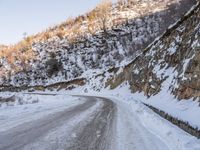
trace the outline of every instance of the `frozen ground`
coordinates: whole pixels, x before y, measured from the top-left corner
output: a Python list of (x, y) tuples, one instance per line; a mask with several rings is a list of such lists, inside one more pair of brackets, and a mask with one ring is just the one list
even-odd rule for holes
[[(0, 93), (1, 97), (9, 97), (12, 95), (16, 95), (18, 100), (18, 98), (22, 98), (25, 103), (23, 105), (19, 105), (17, 102), (13, 102), (13, 105), (6, 106), (4, 103), (0, 109), (0, 132), (5, 131), (24, 123), (46, 117), (46, 116), (59, 112), (76, 105), (84, 102), (84, 100), (80, 100), (80, 99), (65, 95), (59, 95), (55, 96), (51, 95), (33, 95), (8, 93)], [(29, 101), (35, 101), (35, 100), (39, 101), (36, 103), (30, 104)]]
[[(19, 97), (27, 99), (28, 96), (30, 100), (37, 99), (38, 103), (19, 105), (5, 106), (0, 108), (0, 149), (3, 150), (21, 149), (28, 150), (42, 150), (46, 149), (51, 150), (57, 149), (84, 150), (128, 150), (132, 149), (137, 150), (200, 150), (200, 141), (194, 137), (193, 137), (161, 118), (143, 105), (138, 101), (133, 100), (129, 101), (124, 101), (126, 97), (115, 94), (109, 94), (108, 92), (104, 94), (91, 93), (86, 95), (94, 95), (96, 96), (69, 96), (63, 93), (56, 93), (59, 95), (21, 94), (15, 94)], [(108, 98), (96, 97), (97, 95), (106, 97)], [(3, 93), (4, 97), (10, 95)], [(81, 93), (79, 92), (74, 92), (74, 94)]]

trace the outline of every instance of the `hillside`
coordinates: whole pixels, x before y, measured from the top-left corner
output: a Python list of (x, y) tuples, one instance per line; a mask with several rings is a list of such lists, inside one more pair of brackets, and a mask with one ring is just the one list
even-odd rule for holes
[[(198, 137), (200, 137), (199, 131), (200, 127), (200, 123), (199, 119), (200, 111), (199, 107), (200, 101), (199, 96), (200, 98), (199, 88), (200, 90), (199, 80), (200, 74), (199, 70), (200, 66), (199, 60), (200, 48), (200, 4), (198, 1), (197, 5), (193, 6), (189, 12), (181, 19), (174, 24), (159, 38), (150, 45), (134, 60), (126, 66), (114, 68), (103, 74), (89, 79), (85, 87), (83, 87), (84, 91), (100, 90), (102, 92), (106, 92), (105, 87), (112, 90), (111, 94), (118, 93), (115, 95), (121, 96), (128, 100), (134, 100), (150, 105), (150, 108), (157, 112), (170, 121), (174, 120), (174, 123), (189, 133)], [(193, 129), (187, 126), (188, 123)]]
[(200, 27), (200, 1), (190, 0), (119, 0), (115, 3), (103, 0), (96, 8), (85, 14), (73, 19), (69, 19), (61, 24), (50, 28), (45, 31), (29, 37), (25, 37), (22, 41), (15, 45), (5, 46), (0, 44), (0, 149), (65, 149), (76, 150), (80, 149), (91, 150), (132, 150), (200, 150)]
[[(123, 69), (122, 73), (120, 73), (119, 77), (124, 79), (120, 79), (121, 82), (128, 81), (131, 87), (132, 92), (144, 92), (146, 96), (150, 97), (150, 96), (158, 94), (159, 92), (163, 90), (163, 87), (170, 91), (174, 96), (180, 99), (199, 98), (199, 84), (198, 80), (200, 76), (199, 68), (199, 64), (200, 37), (200, 10), (199, 3), (196, 7), (190, 11), (183, 19), (178, 21), (175, 25), (168, 29), (160, 39), (156, 41), (151, 45), (139, 56), (132, 62)], [(113, 82), (118, 85), (114, 82), (119, 80), (116, 75)], [(115, 86), (111, 87), (115, 89)]]
[(195, 2), (195, 0), (191, 1), (185, 0), (172, 0), (136, 1), (119, 1), (115, 4), (105, 1), (97, 6), (95, 9), (82, 16), (80, 16), (74, 19), (69, 19), (65, 22), (46, 31), (24, 39), (24, 40), (17, 44), (0, 51), (0, 81), (3, 86), (8, 85), (22, 86), (41, 85), (46, 85), (58, 82), (69, 81), (78, 78), (84, 78), (90, 76), (92, 74), (97, 74), (114, 67), (122, 66), (129, 63), (133, 59), (149, 44), (157, 37), (163, 33), (169, 25), (173, 23), (181, 17)]

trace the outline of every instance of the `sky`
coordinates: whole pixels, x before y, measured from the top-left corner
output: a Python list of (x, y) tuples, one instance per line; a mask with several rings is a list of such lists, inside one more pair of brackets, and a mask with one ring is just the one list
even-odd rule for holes
[(96, 6), (101, 0), (0, 0), (0, 44), (14, 44), (20, 41), (23, 37), (23, 33), (27, 32), (27, 35), (31, 35), (44, 30), (50, 27), (60, 23), (64, 21), (69, 17), (74, 17), (84, 13), (90, 10)]

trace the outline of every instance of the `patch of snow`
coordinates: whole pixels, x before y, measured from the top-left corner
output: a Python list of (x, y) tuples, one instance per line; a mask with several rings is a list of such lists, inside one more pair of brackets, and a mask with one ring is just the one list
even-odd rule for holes
[(31, 100), (26, 98), (37, 99), (38, 99), (38, 103), (21, 105), (2, 107), (0, 107), (0, 132), (8, 130), (16, 126), (32, 120), (36, 120), (38, 119), (54, 113), (57, 112), (62, 111), (67, 108), (83, 103), (85, 101), (75, 97), (64, 95), (58, 95), (54, 96), (50, 95), (26, 94), (20, 93), (0, 93), (1, 95), (5, 97), (5, 96), (14, 95), (19, 96), (25, 100), (23, 101), (27, 101)]
[[(191, 100), (187, 101), (181, 101), (181, 102), (177, 100), (169, 93), (168, 88), (164, 88), (157, 96), (154, 96), (149, 99), (146, 98), (143, 93), (139, 93), (131, 94), (128, 83), (123, 83), (121, 86), (113, 90), (104, 89), (100, 92), (92, 91), (88, 91), (86, 94), (83, 90), (75, 91), (77, 90), (66, 92), (69, 94), (76, 94), (77, 92), (82, 95), (100, 96), (105, 97), (112, 99), (116, 102), (121, 106), (126, 107), (124, 110), (128, 110), (132, 109), (132, 112), (137, 115), (139, 120), (136, 122), (141, 122), (144, 127), (150, 132), (155, 135), (167, 145), (168, 145), (170, 150), (200, 150), (200, 142), (197, 138), (190, 135), (176, 126), (164, 119), (159, 116), (142, 104), (142, 102), (149, 104), (153, 106), (166, 112), (167, 113), (184, 121), (188, 121), (192, 126), (196, 127), (200, 127), (199, 114), (200, 116), (200, 109), (197, 102)], [(136, 118), (131, 115), (129, 110), (129, 114), (125, 114), (124, 118), (128, 117), (128, 120), (132, 119), (134, 123)], [(164, 84), (170, 85), (167, 80)], [(127, 137), (131, 137), (133, 135), (126, 135)], [(126, 123), (126, 120), (122, 121)], [(120, 147), (120, 141), (118, 146)], [(130, 140), (127, 140), (127, 144), (128, 142)], [(124, 126), (123, 130), (124, 132)]]

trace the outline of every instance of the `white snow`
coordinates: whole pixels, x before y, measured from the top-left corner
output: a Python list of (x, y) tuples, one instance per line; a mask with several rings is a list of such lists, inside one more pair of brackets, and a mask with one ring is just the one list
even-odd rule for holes
[[(156, 145), (159, 147), (164, 143), (168, 145), (168, 149), (173, 150), (200, 150), (200, 142), (197, 138), (190, 135), (181, 129), (164, 119), (159, 116), (142, 104), (144, 102), (153, 106), (159, 109), (163, 110), (173, 116), (188, 122), (193, 126), (197, 126), (200, 127), (199, 114), (200, 116), (200, 109), (197, 102), (191, 100), (187, 101), (179, 101), (170, 95), (166, 88), (156, 96), (152, 97), (153, 98), (148, 99), (141, 93), (137, 93), (133, 94), (130, 92), (128, 84), (126, 82), (118, 88), (114, 90), (110, 90), (104, 89), (100, 92), (92, 91), (87, 91), (87, 93), (84, 92), (83, 87), (66, 93), (70, 94), (76, 94), (78, 93), (82, 95), (89, 95), (107, 97), (111, 99), (118, 104), (119, 112), (120, 117), (118, 119), (118, 123), (119, 129), (118, 134), (120, 135), (117, 136), (119, 141), (117, 146), (121, 150), (128, 148), (131, 145), (130, 140), (132, 138), (136, 140), (143, 140), (141, 139), (136, 139), (127, 133), (134, 130), (138, 126), (134, 122), (140, 122), (144, 127), (143, 132), (139, 134), (143, 134), (147, 130), (158, 137), (158, 139), (162, 141), (160, 145)], [(136, 148), (140, 147), (139, 150), (143, 148), (138, 142), (138, 146), (136, 143)], [(127, 143), (127, 148), (124, 147), (123, 142)], [(149, 137), (146, 132), (144, 136)], [(167, 84), (167, 80), (164, 84)], [(128, 141), (122, 141), (126, 139)], [(128, 124), (127, 126), (126, 121)]]
[[(173, 46), (169, 48), (168, 51), (170, 54), (171, 55), (175, 53), (176, 51), (176, 47), (173, 47)], [(174, 42), (174, 44), (175, 44), (175, 43)]]
[[(200, 140), (188, 134), (179, 128), (159, 116), (142, 104), (142, 102), (147, 103), (168, 113), (185, 121), (189, 121), (191, 125), (200, 127), (200, 121), (197, 119), (200, 114), (200, 110), (197, 102), (191, 101), (178, 101), (172, 97), (165, 87), (158, 95), (148, 99), (141, 93), (132, 94), (127, 83), (125, 83), (114, 90), (110, 90), (104, 89), (99, 92), (91, 91), (89, 87), (86, 94), (83, 87), (75, 89), (71, 91), (49, 92), (40, 92), (44, 93), (60, 94), (55, 96), (49, 95), (32, 95), (32, 97), (38, 97), (39, 103), (4, 107), (5, 108), (0, 108), (0, 132), (1, 132), (20, 124), (32, 120), (51, 114), (81, 103), (81, 100), (67, 95), (89, 95), (106, 97), (113, 100), (118, 106), (117, 120), (116, 129), (117, 127), (116, 139), (113, 141), (116, 149), (123, 150), (129, 149), (133, 147), (137, 150), (145, 150), (146, 146), (150, 146), (154, 145), (157, 149), (161, 149), (166, 148), (166, 150), (200, 150)], [(62, 127), (54, 133), (54, 130), (47, 135), (43, 142), (47, 141), (52, 138), (52, 143), (55, 135), (61, 138), (62, 142), (63, 133), (70, 133), (71, 137), (77, 137), (73, 133), (71, 128)], [(95, 106), (95, 108), (86, 112), (78, 119), (71, 119), (70, 124), (79, 122), (98, 106)], [(168, 80), (163, 84), (168, 84)], [(35, 143), (36, 145), (42, 143)], [(58, 136), (57, 133), (61, 133)], [(139, 136), (134, 136), (136, 134)]]
[[(67, 149), (67, 146), (70, 146), (71, 138), (76, 138), (76, 134), (72, 132), (74, 131), (73, 130), (77, 129), (77, 126), (74, 126), (81, 124), (81, 126), (84, 126), (94, 118), (91, 116), (95, 115), (102, 106), (102, 104), (100, 100), (99, 102), (87, 110), (82, 113), (81, 113), (78, 115), (76, 115), (71, 118), (67, 122), (63, 123), (63, 125), (53, 129), (50, 131), (43, 137), (40, 140), (30, 144), (26, 145), (23, 149), (23, 150), (32, 149), (42, 150), (47, 149), (52, 149), (52, 145), (59, 145), (59, 147), (63, 147), (63, 149)], [(56, 147), (55, 149), (57, 149)], [(67, 136), (68, 135), (70, 136)]]
[(183, 81), (185, 79), (188, 79), (184, 77), (184, 75), (189, 63), (195, 56), (195, 53), (191, 58), (185, 59), (183, 63), (183, 70), (181, 75), (179, 75), (179, 77), (183, 77)]
[(38, 103), (30, 104), (19, 105), (9, 106), (0, 107), (0, 132), (5, 131), (9, 129), (29, 121), (38, 119), (54, 113), (57, 112), (62, 111), (67, 108), (71, 107), (84, 102), (85, 101), (71, 96), (63, 95), (58, 95), (54, 96), (50, 95), (30, 95), (19, 93), (0, 93), (1, 96), (15, 95), (24, 99), (24, 101), (28, 101), (31, 100), (26, 98), (28, 97), (32, 99), (38, 99)]

